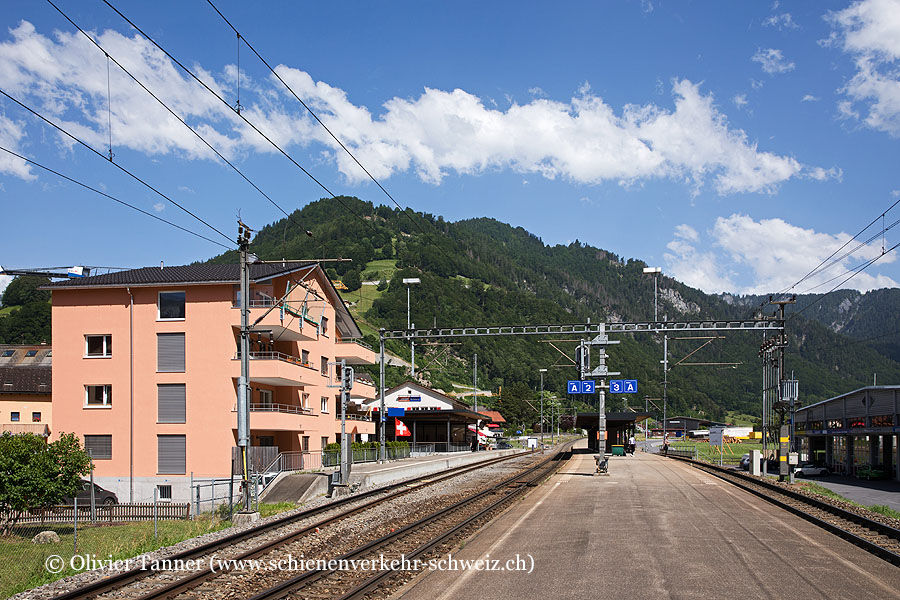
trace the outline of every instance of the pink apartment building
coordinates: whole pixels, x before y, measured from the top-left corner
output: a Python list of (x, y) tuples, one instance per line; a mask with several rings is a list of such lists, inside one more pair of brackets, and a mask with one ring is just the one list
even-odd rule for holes
[[(160, 486), (160, 495), (180, 502), (190, 499), (190, 479), (226, 478), (232, 475), (232, 448), (237, 445), (237, 382), (239, 374), (239, 265), (195, 265), (143, 268), (49, 284), (52, 294), (53, 374), (53, 436), (74, 431), (94, 455), (96, 483), (115, 492), (122, 502), (152, 500), (154, 488)], [(354, 341), (362, 334), (334, 287), (317, 263), (252, 264), (250, 272), (250, 323), (260, 318), (251, 337), (250, 379), (252, 390), (250, 421), (252, 447), (276, 447), (278, 452), (319, 451), (329, 442), (339, 441), (340, 409), (338, 389), (327, 386), (335, 381), (335, 369), (327, 363), (344, 359), (349, 364), (374, 364), (374, 351)], [(352, 439), (366, 440), (376, 425), (358, 414), (346, 424)], [(371, 380), (357, 379), (350, 396), (356, 406), (376, 396)]]

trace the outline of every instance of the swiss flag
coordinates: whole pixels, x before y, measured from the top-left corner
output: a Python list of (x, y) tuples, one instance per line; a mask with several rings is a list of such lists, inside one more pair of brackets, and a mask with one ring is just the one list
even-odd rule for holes
[(399, 419), (395, 419), (395, 435), (399, 437), (404, 436), (410, 436), (411, 433), (407, 426)]

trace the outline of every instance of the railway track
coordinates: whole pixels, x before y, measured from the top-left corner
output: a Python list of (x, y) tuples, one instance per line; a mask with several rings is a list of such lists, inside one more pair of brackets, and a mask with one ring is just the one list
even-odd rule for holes
[(680, 457), (672, 457), (678, 460), (687, 462), (698, 468), (747, 491), (833, 533), (846, 540), (895, 565), (900, 567), (900, 530), (864, 516), (807, 496), (753, 476), (711, 464)]
[[(199, 563), (212, 556), (237, 560), (250, 559), (285, 545), (312, 532), (401, 497), (470, 472), (527, 455), (526, 453), (518, 453), (470, 465), (466, 465), (436, 474), (426, 475), (340, 498), (330, 503), (305, 510), (267, 522), (168, 556), (165, 560), (170, 564), (192, 561)], [(55, 596), (53, 600), (87, 600), (106, 595), (126, 598), (168, 598), (199, 585), (212, 575), (209, 569), (199, 570), (171, 581), (172, 576), (162, 570), (138, 567), (114, 574)], [(151, 584), (143, 580), (168, 575), (168, 580), (147, 592)], [(311, 524), (295, 528), (302, 521), (322, 515), (329, 515)], [(129, 592), (125, 588), (136, 585), (143, 586)], [(228, 551), (235, 548), (244, 548), (228, 556)], [(260, 543), (254, 543), (257, 539), (270, 538)]]
[(305, 598), (338, 598), (342, 600), (355, 600), (383, 594), (382, 586), (390, 585), (390, 580), (396, 576), (409, 573), (409, 569), (402, 566), (403, 559), (408, 564), (426, 564), (428, 557), (437, 552), (445, 545), (474, 530), (505, 507), (514, 499), (556, 471), (571, 455), (571, 442), (560, 452), (526, 471), (485, 490), (432, 513), (399, 529), (353, 549), (333, 559), (332, 564), (349, 563), (388, 564), (401, 565), (399, 569), (387, 568), (342, 570), (338, 568), (311, 569), (253, 595), (249, 600), (274, 600), (291, 597)]

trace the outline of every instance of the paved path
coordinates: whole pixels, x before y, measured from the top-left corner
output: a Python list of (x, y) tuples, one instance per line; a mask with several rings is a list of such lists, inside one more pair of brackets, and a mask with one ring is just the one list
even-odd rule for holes
[(809, 523), (686, 464), (643, 452), (610, 459), (610, 476), (593, 476), (593, 455), (577, 454), (560, 472), (482, 530), (453, 555), (458, 559), (494, 558), (504, 562), (517, 556), (534, 558), (534, 572), (502, 571), (425, 572), (403, 590), (402, 598), (435, 600), (501, 598), (575, 598), (596, 599), (734, 598), (747, 599), (804, 598), (879, 599), (900, 597), (900, 570)]
[(900, 512), (900, 482), (890, 480), (868, 481), (845, 476), (832, 475), (827, 477), (809, 478), (809, 480), (829, 489), (849, 499), (866, 506), (879, 505), (887, 506)]

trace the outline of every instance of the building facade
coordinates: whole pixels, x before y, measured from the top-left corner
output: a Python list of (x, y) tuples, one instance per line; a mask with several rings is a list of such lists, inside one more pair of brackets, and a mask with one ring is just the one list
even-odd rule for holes
[[(121, 501), (149, 500), (158, 486), (161, 497), (183, 502), (190, 497), (190, 481), (232, 476), (232, 454), (237, 442), (237, 383), (240, 372), (239, 348), (240, 298), (238, 265), (194, 265), (138, 269), (51, 283), (54, 355), (53, 373), (55, 430), (76, 432), (93, 454), (96, 482), (117, 494)], [(289, 263), (251, 265), (249, 294), (251, 333), (250, 368), (251, 450), (268, 458), (280, 452), (316, 452), (339, 437), (340, 408), (334, 362), (344, 359), (349, 364), (373, 364), (375, 352), (355, 341), (362, 333), (319, 264)], [(374, 424), (359, 415), (348, 423), (347, 430), (356, 440), (374, 433)], [(352, 396), (360, 402), (376, 397), (372, 382), (356, 381)]]
[(52, 415), (52, 393), (51, 360), (52, 352), (50, 345), (0, 345), (0, 431), (14, 433), (31, 433), (48, 437), (51, 431)]

